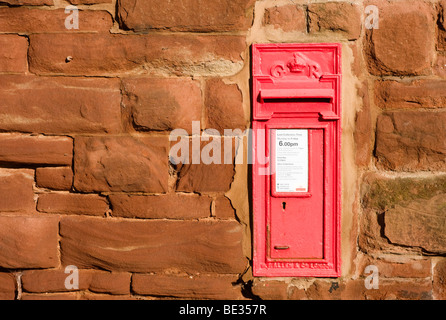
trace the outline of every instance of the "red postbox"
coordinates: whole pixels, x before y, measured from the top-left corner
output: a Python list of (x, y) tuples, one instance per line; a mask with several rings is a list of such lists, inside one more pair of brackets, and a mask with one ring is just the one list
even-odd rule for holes
[(252, 46), (253, 72), (253, 196), (254, 239), (253, 256), (254, 276), (340, 277), (340, 245), (341, 175), (341, 112), (340, 99), (341, 77), (341, 44), (256, 44)]

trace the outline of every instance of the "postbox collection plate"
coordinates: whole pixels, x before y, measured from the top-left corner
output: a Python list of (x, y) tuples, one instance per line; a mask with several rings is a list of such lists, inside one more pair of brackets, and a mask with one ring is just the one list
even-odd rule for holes
[(340, 277), (340, 238), (341, 186), (340, 182), (341, 158), (341, 109), (340, 98), (341, 76), (341, 44), (319, 44), (256, 44), (252, 45), (253, 107), (253, 164), (252, 168), (254, 240), (253, 251), (253, 270), (255, 276), (328, 277)]

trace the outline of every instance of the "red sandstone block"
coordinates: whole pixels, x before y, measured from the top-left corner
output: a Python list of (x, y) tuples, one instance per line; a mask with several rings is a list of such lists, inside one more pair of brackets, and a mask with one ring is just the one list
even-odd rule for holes
[(0, 246), (1, 255), (0, 256), (0, 267), (4, 268), (13, 269), (48, 268), (56, 267), (59, 265), (58, 248), (58, 217), (36, 216), (0, 216), (0, 239), (2, 239)]
[[(213, 70), (218, 70), (220, 74), (234, 74), (241, 70), (241, 55), (246, 47), (245, 38), (240, 36), (224, 35), (219, 36), (209, 35), (171, 35), (151, 34), (139, 35), (109, 34), (61, 34), (33, 34), (29, 36), (30, 42), (29, 57), (30, 71), (37, 74), (101, 75), (113, 75), (131, 72), (147, 72), (147, 69), (160, 68), (167, 70), (175, 74), (191, 74), (202, 73), (206, 74)], [(66, 60), (70, 56), (73, 60), (67, 64)]]
[(398, 245), (402, 245), (406, 247), (414, 247), (421, 248), (426, 252), (441, 254), (446, 254), (446, 239), (445, 232), (446, 226), (444, 216), (444, 209), (446, 206), (446, 194), (440, 194), (427, 199), (418, 199), (399, 204), (387, 210), (384, 215), (384, 221), (385, 225), (384, 234), (386, 238), (392, 243)]
[(243, 227), (236, 221), (201, 221), (133, 220), (125, 220), (77, 217), (63, 217), (60, 224), (61, 246), (61, 253), (63, 265), (75, 265), (79, 268), (99, 268), (107, 270), (145, 273), (172, 270), (195, 273), (207, 273), (237, 274), (245, 270), (247, 261), (242, 250)]
[(153, 196), (137, 195), (131, 195), (115, 194), (109, 196), (110, 202), (113, 209), (113, 217), (156, 219), (160, 219), (164, 218), (171, 219), (190, 219), (205, 218), (210, 216), (211, 198), (204, 196), (184, 194), (170, 194)]
[(438, 300), (445, 300), (446, 298), (446, 259), (445, 261), (444, 259), (437, 262), (434, 269), (433, 280), (434, 298)]
[(432, 281), (429, 279), (404, 279), (400, 280), (388, 279), (380, 279), (379, 284), (379, 289), (376, 290), (372, 289), (368, 290), (365, 286), (365, 280), (361, 278), (354, 280), (334, 280), (318, 279), (306, 290), (306, 294), (310, 300), (400, 300), (432, 300)]
[(254, 295), (259, 297), (263, 300), (284, 300), (288, 299), (288, 290), (289, 284), (283, 281), (270, 280), (262, 281), (259, 279), (254, 279), (251, 291)]
[(438, 34), (438, 44), (437, 46), (439, 50), (446, 50), (446, 2), (445, 0), (441, 0), (437, 6), (438, 10), (438, 30), (437, 28)]
[(120, 81), (116, 79), (109, 79), (45, 77), (12, 75), (2, 75), (0, 79), (0, 110), (2, 110), (2, 117), (0, 117), (0, 130), (51, 134), (97, 132), (117, 133), (121, 131), (121, 106)]
[(360, 9), (360, 6), (346, 2), (329, 2), (327, 3), (316, 3), (308, 5), (308, 9), (309, 29), (310, 33), (333, 32), (338, 32), (350, 40), (354, 40), (359, 38), (361, 32), (362, 22), (362, 13)]
[(31, 213), (35, 212), (35, 205), (33, 188), (34, 176), (33, 170), (21, 169), (0, 169), (0, 212), (12, 212)]
[(73, 173), (71, 167), (49, 167), (45, 168), (36, 168), (36, 183), (38, 187), (51, 189), (56, 190), (70, 190), (72, 186), (73, 178)]
[(12, 5), (34, 5), (38, 6), (43, 5), (52, 5), (54, 4), (53, 0), (2, 0), (2, 3), (4, 3)]
[(446, 104), (446, 80), (417, 80), (409, 82), (385, 81), (375, 81), (375, 101), (378, 106), (383, 109), (403, 109), (426, 108), (443, 108)]
[(13, 7), (11, 8), (0, 8), (0, 32), (21, 33), (31, 33), (74, 32), (104, 32), (109, 30), (113, 25), (112, 16), (106, 11), (94, 10), (78, 11), (78, 23), (79, 29), (67, 29), (64, 22), (71, 12), (66, 14), (64, 9), (47, 10)]
[(51, 293), (37, 294), (33, 294), (23, 293), (21, 297), (21, 300), (79, 300), (79, 294), (74, 292), (69, 292), (71, 293)]
[(232, 284), (238, 280), (232, 275), (209, 275), (187, 276), (168, 275), (158, 274), (151, 275), (147, 274), (134, 274), (132, 278), (132, 289), (136, 294), (160, 297), (163, 298), (188, 299), (206, 299), (229, 300), (242, 300), (241, 287)]
[(140, 31), (154, 29), (168, 29), (176, 31), (199, 31), (203, 32), (218, 31), (229, 31), (246, 30), (251, 26), (253, 17), (251, 8), (254, 2), (253, 0), (176, 0), (166, 1), (146, 0), (142, 1), (120, 0), (118, 3), (118, 15), (122, 28)]
[(105, 198), (98, 195), (92, 194), (56, 193), (40, 194), (39, 196), (36, 209), (40, 212), (50, 213), (67, 214), (91, 215), (100, 216), (104, 216), (108, 209), (108, 204)]
[[(365, 2), (364, 6), (373, 5), (379, 7), (379, 29), (366, 30), (366, 52), (369, 72), (375, 75), (422, 75), (431, 73), (431, 66), (434, 58), (435, 36), (435, 15), (432, 5), (426, 2), (418, 1), (411, 1), (410, 5), (405, 1), (389, 2), (382, 0), (373, 0)], [(419, 27), (413, 28), (414, 24)]]
[(0, 35), (0, 72), (9, 72), (22, 73), (27, 70), (27, 57), (28, 43), (27, 38), (16, 35), (8, 35)]
[(236, 84), (226, 84), (219, 78), (206, 80), (205, 107), (206, 105), (207, 123), (206, 128), (217, 129), (222, 136), (224, 133), (224, 129), (239, 129), (243, 132), (247, 126), (243, 106), (243, 99), (241, 91)]
[(4, 163), (19, 164), (46, 165), (71, 165), (72, 161), (73, 147), (73, 140), (68, 137), (37, 136), (14, 134), (0, 134), (0, 162)]
[(132, 78), (123, 80), (123, 90), (124, 94), (123, 105), (131, 111), (134, 126), (138, 130), (156, 130), (160, 131), (178, 129), (184, 129), (190, 132), (191, 130), (192, 121), (201, 121), (202, 105), (203, 105), (200, 82), (186, 78)]
[(270, 8), (266, 8), (265, 13), (263, 24), (266, 25), (272, 25), (275, 29), (279, 28), (286, 32), (297, 31), (306, 33), (307, 29), (306, 15), (305, 10), (302, 6), (300, 6), (293, 4), (288, 4), (290, 5), (277, 6)]
[(373, 265), (377, 267), (379, 271), (379, 276), (385, 278), (427, 278), (431, 276), (431, 271), (432, 267), (430, 259), (413, 259), (402, 256), (393, 258), (393, 260), (387, 257), (378, 258), (374, 258), (370, 256), (362, 255), (358, 261), (357, 268), (358, 276), (365, 276), (365, 268), (370, 265)]
[(74, 184), (76, 190), (84, 192), (102, 192), (100, 191), (163, 193), (167, 191), (169, 171), (168, 166), (168, 136), (149, 136), (141, 137), (121, 136), (117, 137), (109, 136), (96, 136), (94, 137), (79, 137), (75, 139)]
[(379, 116), (377, 122), (376, 145), (376, 155), (378, 159), (378, 164), (385, 168), (393, 170), (413, 171), (422, 170), (444, 170), (446, 167), (446, 141), (444, 138), (446, 134), (446, 112), (410, 111), (403, 112), (387, 112)]
[[(120, 294), (124, 295), (130, 293), (130, 282), (131, 274), (129, 273), (111, 272), (92, 270), (78, 270), (79, 290), (88, 290), (99, 293), (106, 293), (118, 295)], [(58, 270), (35, 270), (25, 271), (22, 276), (22, 288), (25, 292), (32, 293), (46, 293), (65, 292), (74, 290), (76, 289), (66, 289), (65, 282), (70, 273), (65, 273), (65, 268)]]
[(16, 293), (15, 295), (16, 289), (16, 280), (14, 275), (10, 273), (0, 273), (0, 300), (14, 300)]
[(88, 5), (95, 4), (108, 3), (112, 3), (112, 0), (67, 0), (70, 4), (77, 5)]
[(235, 211), (232, 205), (230, 200), (224, 196), (219, 196), (215, 201), (215, 216), (220, 219), (235, 219)]
[[(189, 139), (189, 153), (187, 159), (185, 154), (187, 150), (183, 150), (178, 146), (183, 146), (181, 141), (173, 141), (171, 144), (172, 148), (171, 153), (178, 157), (177, 161), (180, 162), (176, 167), (178, 174), (177, 191), (190, 192), (225, 192), (229, 190), (234, 176), (234, 168), (235, 150), (236, 138), (227, 137), (214, 136), (207, 141), (197, 142), (198, 148), (194, 147), (194, 142)], [(188, 140), (184, 139), (184, 149), (186, 149)], [(174, 153), (178, 150), (178, 154)]]

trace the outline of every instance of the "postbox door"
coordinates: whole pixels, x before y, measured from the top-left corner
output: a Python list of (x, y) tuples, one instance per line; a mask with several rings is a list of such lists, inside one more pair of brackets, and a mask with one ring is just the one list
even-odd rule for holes
[(324, 175), (324, 129), (272, 129), (270, 132), (272, 168), (272, 173), (270, 183), (269, 224), (269, 250), (271, 259), (323, 259), (324, 255)]

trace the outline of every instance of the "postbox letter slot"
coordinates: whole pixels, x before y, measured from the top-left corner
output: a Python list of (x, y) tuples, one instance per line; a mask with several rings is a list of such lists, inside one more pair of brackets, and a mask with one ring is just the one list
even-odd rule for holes
[(263, 101), (266, 99), (319, 99), (332, 100), (334, 96), (334, 89), (261, 89), (260, 92), (260, 100)]

